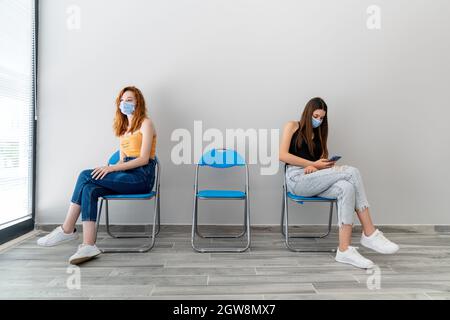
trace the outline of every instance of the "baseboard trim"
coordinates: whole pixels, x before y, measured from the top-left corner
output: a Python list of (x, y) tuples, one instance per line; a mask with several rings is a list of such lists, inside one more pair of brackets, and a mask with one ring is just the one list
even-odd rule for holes
[(29, 232), (16, 238), (4, 243), (0, 245), (0, 252), (3, 252), (9, 249), (10, 248), (15, 246), (21, 243), (22, 242), (27, 240), (33, 237), (38, 234), (38, 231), (37, 230), (33, 230)]
[[(450, 225), (387, 225), (377, 225), (383, 232), (390, 233), (416, 233), (425, 234), (450, 233)], [(118, 225), (111, 225), (111, 230), (117, 232), (138, 232), (143, 231), (147, 228), (151, 228), (151, 225), (129, 225), (122, 224)], [(161, 226), (161, 232), (191, 232), (191, 225), (175, 224), (166, 224)], [(292, 230), (297, 231), (311, 232), (323, 230), (326, 226), (324, 225), (297, 225), (292, 226)], [(251, 229), (259, 232), (263, 231), (270, 232), (281, 232), (279, 225), (252, 225)], [(203, 225), (199, 227), (208, 230), (208, 229), (235, 230), (242, 229), (242, 226), (236, 225)], [(35, 224), (35, 230), (47, 232), (52, 230), (60, 224)], [(356, 232), (360, 232), (362, 227), (356, 224), (353, 229)], [(106, 232), (106, 228), (104, 225), (100, 225), (99, 232)], [(77, 230), (82, 231), (82, 224), (76, 226)], [(333, 226), (332, 231), (337, 233), (337, 226)]]

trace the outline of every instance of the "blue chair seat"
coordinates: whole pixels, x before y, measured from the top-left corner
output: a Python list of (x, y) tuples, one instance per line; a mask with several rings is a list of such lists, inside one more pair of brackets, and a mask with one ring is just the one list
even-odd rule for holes
[(108, 200), (127, 199), (149, 199), (153, 198), (156, 194), (156, 192), (155, 191), (151, 191), (153, 192), (142, 194), (119, 194), (109, 195), (103, 196), (103, 198)]
[(197, 196), (201, 198), (220, 198), (224, 199), (235, 198), (244, 199), (246, 196), (245, 192), (236, 190), (202, 190), (198, 191)]
[(316, 196), (310, 197), (296, 195), (290, 192), (287, 192), (287, 196), (291, 199), (299, 203), (303, 204), (304, 201), (333, 201), (337, 199), (320, 197)]

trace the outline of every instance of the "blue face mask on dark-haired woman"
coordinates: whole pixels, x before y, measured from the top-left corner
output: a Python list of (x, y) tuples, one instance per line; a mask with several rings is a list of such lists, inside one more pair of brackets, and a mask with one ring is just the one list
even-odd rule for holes
[(314, 117), (312, 117), (312, 124), (313, 128), (316, 128), (320, 126), (321, 125), (323, 120), (317, 119)]

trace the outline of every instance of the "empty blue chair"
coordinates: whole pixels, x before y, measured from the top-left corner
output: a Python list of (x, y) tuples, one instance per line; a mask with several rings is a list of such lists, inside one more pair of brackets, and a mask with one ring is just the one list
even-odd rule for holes
[[(194, 189), (194, 203), (191, 242), (194, 250), (198, 252), (242, 252), (247, 250), (250, 246), (250, 220), (249, 197), (249, 178), (248, 167), (245, 161), (235, 150), (225, 149), (213, 149), (204, 153), (196, 166)], [(239, 200), (244, 201), (244, 222), (243, 231), (237, 235), (220, 234), (222, 235), (215, 234), (205, 235), (199, 232), (198, 227), (198, 206), (199, 200)], [(209, 189), (199, 190), (198, 186), (199, 182), (199, 169), (206, 166), (217, 169), (225, 169), (235, 167), (243, 167), (245, 170), (245, 190), (225, 190)], [(236, 238), (241, 238), (247, 235), (246, 244), (243, 248), (232, 248), (216, 247), (202, 248), (196, 245), (195, 240), (197, 236), (201, 238)]]
[[(100, 203), (97, 220), (97, 232), (99, 228), (103, 202), (105, 202), (105, 221), (107, 233), (113, 238), (145, 238), (150, 240), (138, 247), (128, 248), (101, 248), (101, 251), (105, 253), (114, 252), (114, 253), (121, 252), (146, 252), (152, 249), (155, 243), (155, 237), (159, 234), (160, 228), (160, 164), (157, 157), (155, 156), (156, 165), (155, 168), (155, 177), (153, 189), (150, 193), (142, 194), (122, 194), (107, 195), (100, 198)], [(128, 201), (139, 200), (153, 200), (154, 200), (153, 218), (152, 216), (153, 223), (152, 232), (128, 233), (113, 234), (110, 229), (108, 203), (109, 201), (122, 200)], [(116, 151), (110, 158), (108, 162), (109, 166), (115, 164), (120, 160), (120, 151)]]
[[(329, 249), (307, 248), (309, 249), (301, 248), (297, 248), (292, 245), (290, 239), (296, 238), (305, 239), (313, 239), (326, 238), (330, 233), (332, 224), (333, 208), (335, 203), (337, 211), (337, 199), (330, 198), (316, 197), (318, 196), (309, 197), (299, 196), (287, 191), (286, 176), (286, 164), (285, 164), (283, 173), (284, 177), (283, 190), (282, 211), (281, 216), (281, 232), (285, 238), (285, 242), (288, 249), (297, 252), (335, 252), (337, 249)], [(322, 234), (290, 235), (289, 233), (289, 229), (288, 208), (289, 202), (288, 199), (298, 204), (302, 205), (306, 202), (311, 202), (330, 203), (330, 206), (328, 222), (328, 228), (326, 233)]]

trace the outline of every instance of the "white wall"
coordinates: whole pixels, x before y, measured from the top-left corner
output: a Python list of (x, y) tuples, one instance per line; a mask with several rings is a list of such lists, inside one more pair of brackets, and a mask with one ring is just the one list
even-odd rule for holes
[[(285, 121), (298, 119), (307, 100), (318, 94), (329, 104), (330, 137), (329, 152), (343, 155), (341, 163), (357, 166), (362, 172), (375, 222), (381, 224), (450, 224), (449, 206), (450, 150), (449, 118), (450, 36), (449, 1), (367, 0), (263, 0), (133, 0), (129, 1), (109, 0), (41, 0), (40, 15), (37, 204), (37, 220), (39, 224), (60, 223), (65, 216), (77, 176), (81, 170), (102, 165), (119, 144), (111, 128), (116, 94), (125, 85), (134, 84), (143, 90), (159, 134), (157, 151), (163, 165), (162, 192), (162, 223), (189, 224), (191, 220), (194, 165), (173, 165), (169, 155), (175, 143), (169, 140), (175, 128), (193, 129), (193, 120), (202, 120), (204, 128), (281, 129)], [(261, 176), (258, 165), (251, 165), (251, 204), (253, 224), (278, 224), (280, 215), (282, 175)], [(135, 223), (144, 220), (148, 208), (142, 204), (112, 205), (114, 222)], [(241, 223), (237, 204), (230, 211), (221, 206), (203, 208), (215, 209), (207, 223)], [(367, 30), (367, 6), (378, 4), (382, 11), (382, 30)], [(76, 4), (81, 10), (81, 29), (68, 30), (66, 8)], [(308, 205), (309, 213), (303, 212), (300, 222), (323, 223), (327, 212)]]

